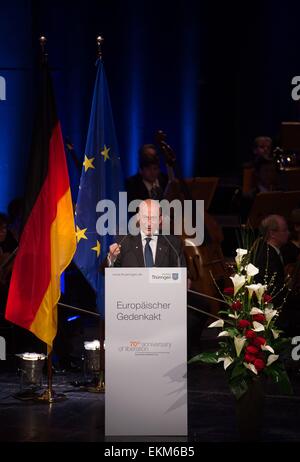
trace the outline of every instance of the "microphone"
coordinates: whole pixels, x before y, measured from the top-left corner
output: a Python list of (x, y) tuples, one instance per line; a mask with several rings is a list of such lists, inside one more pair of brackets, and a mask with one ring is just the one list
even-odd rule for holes
[(172, 243), (167, 237), (165, 234), (157, 234), (155, 235), (161, 236), (165, 239), (176, 255), (177, 259), (177, 267), (181, 267), (181, 261), (180, 256), (177, 250)]

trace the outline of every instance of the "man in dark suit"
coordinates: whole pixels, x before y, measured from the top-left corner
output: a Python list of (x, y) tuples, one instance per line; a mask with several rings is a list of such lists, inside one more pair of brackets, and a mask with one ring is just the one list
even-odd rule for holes
[(285, 280), (284, 273), (284, 265), (282, 256), (280, 250), (283, 245), (287, 243), (289, 235), (288, 227), (285, 218), (279, 215), (269, 215), (262, 221), (261, 226), (263, 237), (258, 244), (254, 252), (254, 257), (253, 262), (259, 269), (259, 273), (255, 278), (256, 282), (267, 283), (271, 290), (273, 295), (278, 294), (274, 299), (274, 303), (278, 306), (282, 303), (285, 294), (284, 287)]
[(150, 198), (157, 200), (163, 199), (165, 189), (167, 185), (168, 179), (160, 170), (159, 158), (155, 146), (151, 144), (144, 144), (139, 151), (139, 173), (126, 179), (126, 187), (128, 202), (129, 203), (134, 200), (138, 199), (143, 200)]
[(140, 203), (138, 217), (139, 235), (133, 235), (129, 234), (118, 238), (118, 241), (110, 246), (107, 262), (109, 266), (136, 267), (172, 267), (185, 266), (185, 262), (181, 240), (176, 236), (159, 234), (162, 222), (161, 210), (158, 202), (152, 199), (148, 199)]

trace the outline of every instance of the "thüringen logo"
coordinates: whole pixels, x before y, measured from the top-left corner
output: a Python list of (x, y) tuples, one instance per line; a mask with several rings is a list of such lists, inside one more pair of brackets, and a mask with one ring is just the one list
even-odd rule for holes
[(6, 81), (4, 77), (2, 76), (0, 76), (0, 101), (5, 101), (6, 99)]

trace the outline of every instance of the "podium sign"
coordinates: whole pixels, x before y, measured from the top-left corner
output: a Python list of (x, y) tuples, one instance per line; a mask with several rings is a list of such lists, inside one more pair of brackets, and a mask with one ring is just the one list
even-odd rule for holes
[(187, 301), (186, 268), (107, 268), (105, 274), (105, 332), (105, 435), (187, 435), (187, 388), (186, 367), (187, 355), (186, 346), (187, 342), (186, 309)]

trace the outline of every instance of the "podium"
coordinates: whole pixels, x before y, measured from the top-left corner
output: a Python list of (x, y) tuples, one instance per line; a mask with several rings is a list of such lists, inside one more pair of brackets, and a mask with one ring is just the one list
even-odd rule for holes
[(155, 268), (106, 268), (105, 273), (105, 394), (105, 435), (110, 436), (187, 436), (187, 330), (186, 315), (187, 299), (186, 268)]

